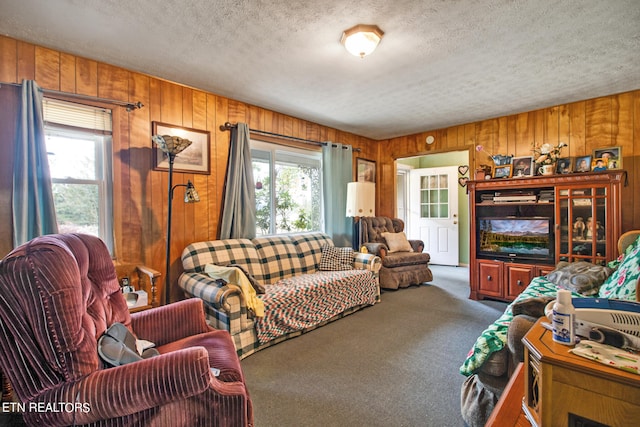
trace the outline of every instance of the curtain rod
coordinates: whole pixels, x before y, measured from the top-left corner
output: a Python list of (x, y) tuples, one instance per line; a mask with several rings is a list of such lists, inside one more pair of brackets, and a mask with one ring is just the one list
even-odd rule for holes
[[(133, 103), (105, 98), (101, 98), (87, 95), (77, 94), (66, 92), (51, 90), (40, 88), (43, 94), (56, 95), (73, 98), (101, 102), (118, 106), (125, 107), (128, 112), (141, 108), (145, 105), (140, 102)], [(16, 83), (4, 82), (0, 82), (0, 87), (3, 85), (7, 85), (21, 88), (22, 84)]]
[[(288, 140), (321, 146), (326, 146), (328, 142), (323, 142), (319, 141), (311, 140), (290, 136), (259, 130), (249, 128), (249, 131), (254, 133), (288, 139)], [(233, 128), (237, 128), (237, 124), (233, 124), (229, 122), (226, 122), (222, 125), (220, 125), (220, 131), (227, 131)], [(362, 150), (359, 148), (354, 148), (353, 151), (355, 152), (359, 152)], [(348, 147), (342, 147), (346, 149)], [(336, 147), (336, 145), (333, 146)]]

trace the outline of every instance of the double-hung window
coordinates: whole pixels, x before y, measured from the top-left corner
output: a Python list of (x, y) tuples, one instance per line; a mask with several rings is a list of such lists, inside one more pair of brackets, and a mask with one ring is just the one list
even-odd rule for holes
[(251, 153), (255, 187), (257, 218), (256, 235), (267, 235), (305, 231), (319, 231), (323, 229), (322, 212), (322, 180), (321, 155), (319, 151), (306, 150), (251, 140)]
[(43, 112), (45, 124), (45, 138), (52, 181), (53, 196), (59, 232), (64, 233), (73, 232), (96, 235), (103, 240), (113, 255), (112, 160), (112, 123), (111, 110), (45, 98), (43, 105)]

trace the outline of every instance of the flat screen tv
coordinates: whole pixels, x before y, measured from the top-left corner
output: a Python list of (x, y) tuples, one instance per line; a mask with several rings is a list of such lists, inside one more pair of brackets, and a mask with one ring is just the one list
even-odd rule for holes
[(477, 255), (484, 258), (505, 258), (529, 260), (537, 260), (541, 262), (554, 263), (554, 245), (552, 219), (545, 217), (508, 217), (492, 218), (486, 217), (477, 219)]

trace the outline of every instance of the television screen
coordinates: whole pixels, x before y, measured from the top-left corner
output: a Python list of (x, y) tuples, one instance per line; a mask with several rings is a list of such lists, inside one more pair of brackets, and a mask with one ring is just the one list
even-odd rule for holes
[(485, 255), (503, 257), (540, 259), (553, 262), (553, 242), (550, 218), (478, 218), (478, 255)]

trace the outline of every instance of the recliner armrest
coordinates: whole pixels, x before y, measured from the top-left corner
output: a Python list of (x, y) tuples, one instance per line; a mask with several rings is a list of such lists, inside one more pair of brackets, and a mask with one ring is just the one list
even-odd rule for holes
[(148, 310), (131, 314), (131, 326), (138, 338), (148, 340), (159, 346), (171, 342), (190, 336), (210, 331), (211, 329), (206, 322), (202, 300), (195, 298), (191, 298)]
[(387, 256), (386, 255), (388, 251), (388, 247), (383, 243), (378, 243), (372, 242), (374, 243), (363, 243), (363, 247), (364, 245), (370, 253), (381, 257)]
[(42, 411), (25, 413), (25, 417), (31, 424), (52, 425), (82, 425), (108, 419), (125, 416), (194, 396), (204, 392), (209, 386), (225, 394), (245, 394), (245, 387), (241, 382), (225, 383), (218, 380), (211, 374), (208, 351), (202, 347), (192, 347), (113, 368), (99, 370), (75, 382), (62, 383), (57, 387), (44, 391), (34, 402), (45, 404), (58, 403), (81, 405), (79, 410), (71, 411)]
[(422, 240), (410, 239), (408, 241), (415, 252), (419, 252), (419, 253), (423, 252), (424, 248), (424, 243)]

